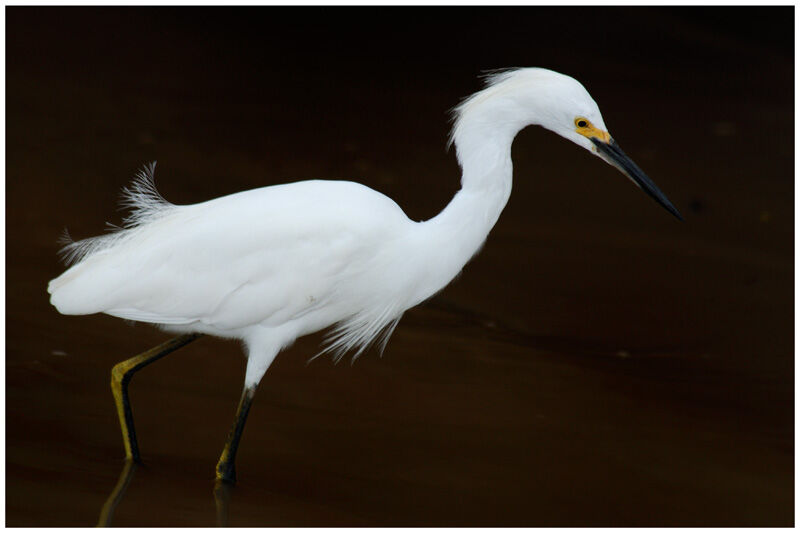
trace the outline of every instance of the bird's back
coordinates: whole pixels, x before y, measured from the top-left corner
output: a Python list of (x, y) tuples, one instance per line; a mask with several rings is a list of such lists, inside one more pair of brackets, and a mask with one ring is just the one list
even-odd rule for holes
[(241, 192), (199, 204), (163, 208), (158, 216), (127, 229), (104, 245), (98, 246), (50, 284), (51, 302), (64, 314), (105, 313), (132, 320), (171, 325), (204, 325), (221, 332), (243, 328), (255, 324), (281, 324), (325, 307), (317, 321), (340, 320), (348, 313), (357, 312), (358, 302), (341, 297), (342, 291), (352, 291), (360, 275), (376, 271), (396, 250), (392, 247), (413, 224), (391, 199), (358, 183), (339, 181), (305, 181)]

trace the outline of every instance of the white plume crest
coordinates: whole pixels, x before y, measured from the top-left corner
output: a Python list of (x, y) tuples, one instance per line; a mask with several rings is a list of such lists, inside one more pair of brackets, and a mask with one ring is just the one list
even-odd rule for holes
[(469, 96), (463, 98), (460, 103), (450, 110), (452, 125), (447, 145), (448, 149), (453, 146), (455, 139), (463, 118), (476, 103), (484, 100), (489, 96), (495, 92), (490, 89), (500, 84), (513, 76), (517, 72), (526, 69), (515, 67), (509, 68), (497, 69), (484, 71), (481, 77), (483, 81), (484, 85), (483, 89)]

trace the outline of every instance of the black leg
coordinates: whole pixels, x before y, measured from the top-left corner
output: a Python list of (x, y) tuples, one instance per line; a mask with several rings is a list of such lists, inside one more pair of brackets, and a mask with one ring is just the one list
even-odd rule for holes
[(223, 451), (216, 467), (216, 480), (232, 484), (236, 483), (235, 458), (241, 437), (255, 392), (255, 387), (244, 389), (237, 411), (234, 424), (229, 434)]

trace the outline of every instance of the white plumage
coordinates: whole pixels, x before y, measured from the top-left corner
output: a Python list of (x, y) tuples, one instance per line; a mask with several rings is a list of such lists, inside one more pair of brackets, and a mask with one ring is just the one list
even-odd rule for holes
[(49, 284), (52, 304), (63, 314), (103, 313), (127, 319), (158, 324), (171, 331), (204, 333), (246, 341), (248, 356), (246, 387), (255, 387), (278, 352), (299, 337), (334, 325), (327, 348), (339, 356), (349, 351), (357, 355), (382, 336), (384, 342), (404, 312), (445, 287), (479, 249), (508, 201), (512, 180), (511, 145), (517, 131), (532, 123), (546, 127), (618, 166), (651, 196), (659, 195), (635, 173), (639, 168), (615, 153), (598, 107), (580, 83), (567, 76), (543, 69), (516, 69), (489, 76), (486, 88), (456, 107), (452, 138), (463, 173), (461, 189), (439, 215), (423, 223), (410, 220), (393, 200), (360, 184), (343, 181), (305, 181), (241, 192), (194, 205), (174, 206), (159, 196), (153, 183), (154, 165), (146, 168), (126, 192), (126, 204), (134, 209), (125, 227), (107, 235), (70, 244), (63, 251), (77, 263)]
[(378, 334), (398, 319), (403, 312), (426, 297), (420, 285), (402, 277), (402, 271), (426, 269), (424, 259), (402, 254), (413, 247), (419, 229), (392, 200), (360, 184), (341, 181), (307, 181), (262, 188), (187, 206), (172, 205), (157, 196), (152, 182), (154, 165), (142, 172), (125, 197), (135, 210), (129, 227), (108, 235), (71, 244), (64, 250), (79, 262), (50, 284), (51, 302), (64, 314), (104, 313), (126, 319), (159, 324), (174, 332), (193, 331), (246, 340), (252, 357), (255, 348), (275, 352), (299, 336), (319, 330), (342, 320), (328, 347), (341, 355), (351, 349), (364, 350)]

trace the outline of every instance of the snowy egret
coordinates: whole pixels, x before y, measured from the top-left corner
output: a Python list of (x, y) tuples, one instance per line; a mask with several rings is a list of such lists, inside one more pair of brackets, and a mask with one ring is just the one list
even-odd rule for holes
[(63, 315), (102, 313), (130, 320), (152, 323), (181, 336), (113, 367), (112, 384), (128, 460), (140, 461), (126, 387), (137, 370), (204, 334), (244, 340), (247, 358), (244, 388), (233, 425), (216, 468), (217, 480), (235, 482), (235, 455), (256, 387), (277, 354), (299, 337), (333, 326), (322, 353), (332, 353), (337, 359), (349, 351), (355, 358), (376, 342), (382, 350), (403, 313), (446, 286), (480, 248), (508, 200), (512, 183), (511, 143), (518, 132), (527, 125), (539, 125), (570, 140), (613, 165), (677, 218), (680, 214), (653, 182), (624, 154), (608, 132), (596, 103), (580, 83), (568, 76), (538, 67), (503, 71), (489, 76), (485, 87), (455, 107), (451, 140), (462, 170), (461, 187), (449, 204), (434, 218), (420, 222), (411, 221), (393, 200), (361, 184), (345, 181), (301, 181), (242, 192), (193, 205), (171, 205), (159, 195), (153, 183), (154, 164), (145, 168), (125, 191), (125, 204), (133, 209), (123, 228), (108, 234), (68, 244), (63, 251), (72, 267), (48, 284), (52, 303)]

